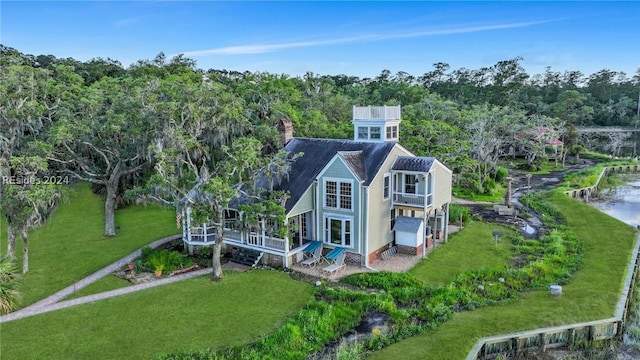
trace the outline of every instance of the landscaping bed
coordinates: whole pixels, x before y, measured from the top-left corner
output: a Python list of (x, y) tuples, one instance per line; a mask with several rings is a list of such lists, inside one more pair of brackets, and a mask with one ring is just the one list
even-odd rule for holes
[[(157, 248), (153, 249), (146, 247), (141, 250), (141, 256), (117, 271), (113, 273), (115, 276), (128, 281), (133, 284), (143, 283), (153, 281), (162, 276), (172, 276), (200, 269), (211, 267), (211, 248), (205, 247), (200, 248), (192, 254), (189, 254), (184, 247), (183, 241), (179, 239), (167, 243)], [(225, 263), (229, 260), (223, 256), (221, 263)]]

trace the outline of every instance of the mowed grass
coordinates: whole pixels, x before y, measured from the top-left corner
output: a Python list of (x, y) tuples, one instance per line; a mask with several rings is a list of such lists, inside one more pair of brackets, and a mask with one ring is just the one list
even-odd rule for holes
[[(133, 206), (116, 210), (116, 223), (120, 230), (116, 237), (104, 237), (104, 201), (102, 197), (92, 193), (87, 183), (74, 186), (66, 201), (60, 204), (47, 223), (31, 232), (29, 240), (29, 272), (24, 276), (22, 286), (23, 297), (22, 306), (26, 306), (44, 298), (68, 286), (120, 258), (153, 241), (179, 232), (175, 226), (175, 210), (157, 206)], [(6, 225), (3, 224), (0, 244), (3, 254), (6, 254)], [(16, 253), (18, 257), (18, 267), (22, 269), (22, 240), (18, 239)]]
[(85, 287), (81, 289), (66, 297), (64, 300), (67, 300), (80, 297), (112, 290), (124, 287), (127, 287), (133, 285), (128, 281), (118, 277), (114, 275), (108, 275)]
[[(442, 286), (454, 280), (457, 275), (465, 271), (487, 269), (502, 268), (510, 262), (513, 246), (509, 241), (507, 236), (514, 233), (513, 229), (494, 224), (478, 222), (471, 222), (459, 232), (450, 235), (449, 242), (438, 247), (415, 267), (409, 272), (413, 275), (422, 280), (429, 286)], [(501, 232), (497, 247), (492, 232), (496, 230)]]
[[(435, 329), (407, 339), (373, 354), (371, 359), (465, 359), (472, 347), (480, 337), (503, 334), (551, 326), (609, 318), (614, 315), (616, 305), (621, 293), (632, 250), (638, 235), (635, 229), (589, 206), (559, 193), (546, 194), (549, 201), (564, 214), (568, 223), (584, 241), (585, 252), (581, 268), (575, 274), (570, 283), (564, 286), (562, 297), (551, 297), (547, 289), (528, 292), (519, 299), (507, 304), (482, 308), (469, 312), (456, 313), (451, 319)], [(457, 266), (456, 262), (451, 264), (452, 268)]]
[(282, 272), (254, 270), (243, 273), (230, 272), (221, 282), (213, 282), (206, 276), (161, 286), (122, 296), (1, 324), (1, 334), (0, 353), (3, 359), (149, 359), (160, 353), (244, 344), (276, 329), (305, 304), (313, 299), (313, 287), (307, 283), (293, 280)]

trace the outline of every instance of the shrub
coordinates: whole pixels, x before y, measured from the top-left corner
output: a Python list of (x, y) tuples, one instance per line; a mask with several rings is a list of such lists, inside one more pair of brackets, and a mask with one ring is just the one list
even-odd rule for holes
[(495, 189), (497, 184), (495, 180), (489, 177), (487, 177), (484, 182), (483, 185), (484, 190), (484, 194), (493, 194), (494, 189)]
[(451, 204), (449, 209), (450, 217), (451, 222), (458, 222), (461, 218), (463, 223), (466, 223), (471, 219), (470, 210), (468, 207), (461, 205), (455, 204)]
[(496, 182), (499, 183), (503, 182), (508, 176), (508, 169), (503, 167), (498, 167), (495, 173), (495, 175), (494, 177)]
[(193, 259), (186, 257), (175, 251), (171, 251), (163, 249), (155, 249), (155, 250), (143, 248), (141, 256), (138, 263), (141, 268), (147, 269), (167, 271), (169, 272), (193, 265), (194, 263)]
[(420, 287), (424, 284), (418, 279), (412, 275), (407, 273), (397, 273), (386, 271), (379, 271), (381, 272), (369, 273), (360, 273), (347, 276), (342, 279), (344, 283), (363, 288), (373, 288), (388, 291), (394, 288), (403, 287)]

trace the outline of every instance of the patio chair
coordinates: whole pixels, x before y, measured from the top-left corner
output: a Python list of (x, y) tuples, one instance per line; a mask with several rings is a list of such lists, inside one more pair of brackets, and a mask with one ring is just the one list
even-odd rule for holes
[(312, 241), (307, 244), (307, 245), (303, 250), (303, 254), (304, 258), (307, 258), (312, 257), (318, 247), (321, 247), (321, 242), (319, 241)]
[(331, 263), (321, 271), (326, 274), (333, 274), (333, 273), (344, 269), (345, 265), (344, 263), (346, 255), (346, 249), (339, 247), (335, 247), (332, 251), (325, 255), (325, 259)]
[(314, 266), (319, 262), (322, 260), (322, 251), (323, 247), (319, 245), (318, 245), (312, 253), (310, 257), (302, 261), (301, 264), (302, 266), (306, 265), (310, 267)]

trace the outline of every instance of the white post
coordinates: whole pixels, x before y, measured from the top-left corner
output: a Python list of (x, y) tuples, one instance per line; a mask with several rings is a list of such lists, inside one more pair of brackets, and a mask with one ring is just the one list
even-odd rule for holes
[(190, 216), (191, 212), (191, 208), (189, 206), (187, 209), (187, 241), (190, 242), (191, 242), (191, 220)]
[(202, 229), (203, 237), (203, 242), (207, 242), (208, 238), (207, 231), (207, 224), (205, 223), (202, 224), (203, 230)]

